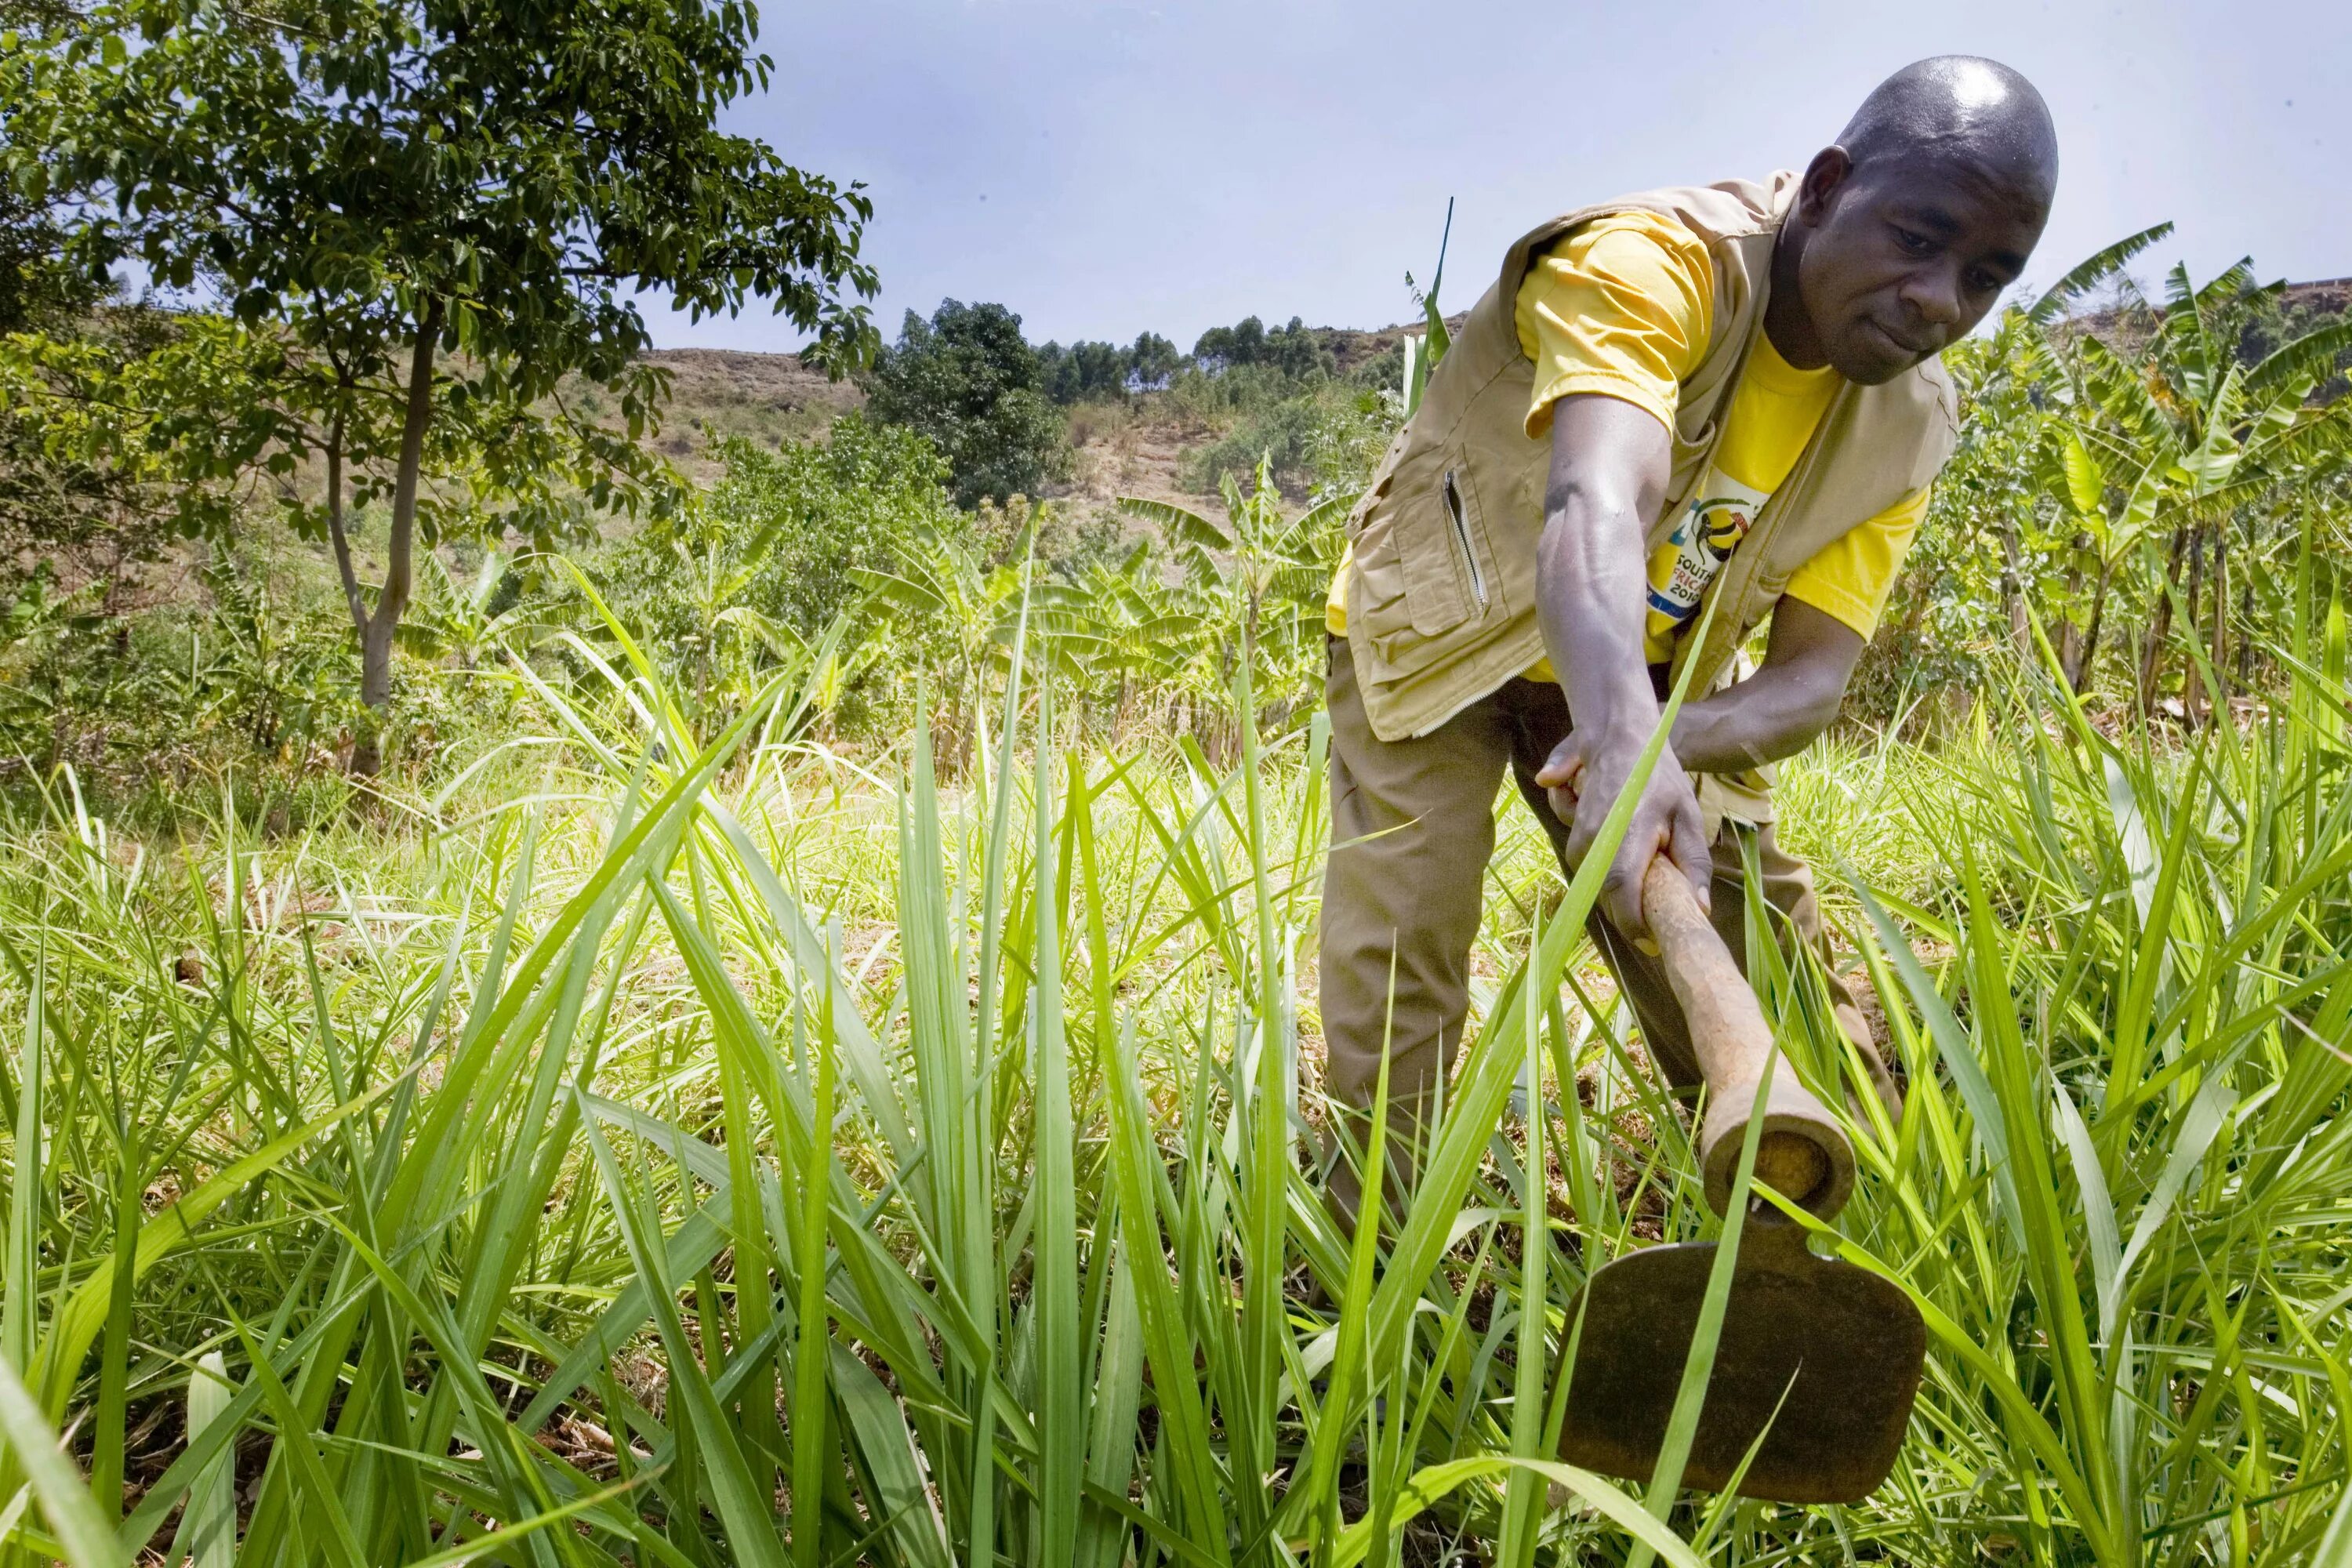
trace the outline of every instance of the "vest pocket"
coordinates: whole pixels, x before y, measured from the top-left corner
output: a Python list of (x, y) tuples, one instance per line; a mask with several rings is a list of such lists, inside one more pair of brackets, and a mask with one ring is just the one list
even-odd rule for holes
[(1467, 586), (1478, 614), (1484, 616), (1489, 605), (1489, 594), (1483, 568), (1468, 524), (1465, 508), (1456, 469), (1447, 469), (1443, 478), (1441, 497), (1466, 571)]
[(1393, 676), (1444, 658), (1479, 637), (1508, 614), (1510, 598), (1480, 507), (1480, 490), (1459, 447), (1419, 450), (1401, 464), (1391, 487), (1369, 499), (1355, 542), (1354, 570), (1349, 587), (1349, 626), (1367, 639)]
[(1458, 453), (1447, 453), (1435, 484), (1402, 508), (1397, 518), (1397, 542), (1410, 625), (1420, 638), (1439, 637), (1470, 621), (1484, 618), (1499, 606), (1501, 586), (1486, 541), (1476, 489)]

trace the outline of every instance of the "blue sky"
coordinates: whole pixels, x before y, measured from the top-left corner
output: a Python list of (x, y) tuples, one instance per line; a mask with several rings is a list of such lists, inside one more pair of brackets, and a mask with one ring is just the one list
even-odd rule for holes
[[(2176, 243), (2143, 259), (2143, 277), (2184, 258), (2200, 277), (2250, 252), (2266, 279), (2352, 275), (2352, 5), (2344, 0), (2242, 0), (2235, 4), (2068, 5), (1983, 0), (1968, 6), (1693, 0), (1679, 5), (1297, 0), (851, 0), (824, 7), (767, 6), (761, 45), (777, 62), (772, 89), (730, 117), (803, 166), (866, 184), (877, 208), (866, 249), (882, 275), (876, 317), (891, 334), (908, 307), (928, 313), (943, 296), (1003, 301), (1023, 316), (1030, 338), (1129, 340), (1148, 327), (1188, 347), (1202, 329), (1246, 315), (1364, 328), (1407, 318), (1406, 270), (1426, 281), (1448, 196), (1457, 201), (1446, 302), (1466, 307), (1517, 233), (1559, 210), (1626, 190), (1802, 166), (1876, 80), (1908, 59), (1940, 52), (1986, 53), (2025, 70), (2053, 105), (2065, 158), (2057, 206), (2026, 282), (2044, 282), (2100, 245), (2166, 217), (2179, 224)], [(793, 347), (786, 326), (757, 308), (731, 322), (647, 312), (664, 346)]]

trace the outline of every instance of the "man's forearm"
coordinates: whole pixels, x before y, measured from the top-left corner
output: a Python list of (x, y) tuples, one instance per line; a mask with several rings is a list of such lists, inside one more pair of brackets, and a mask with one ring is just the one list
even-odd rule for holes
[(1645, 580), (1639, 551), (1640, 531), (1629, 513), (1614, 516), (1603, 499), (1580, 490), (1554, 496), (1538, 546), (1537, 595), (1538, 619), (1547, 650), (1577, 724), (1601, 734), (1637, 728), (1645, 734), (1655, 722), (1658, 709), (1640, 648)]
[(1637, 786), (1634, 780), (1643, 745), (1655, 728), (1659, 711), (1644, 659), (1647, 522), (1662, 507), (1672, 457), (1667, 427), (1649, 411), (1604, 395), (1571, 395), (1554, 405), (1553, 451), (1538, 551), (1536, 596), (1540, 630), (1570, 708), (1572, 728), (1535, 776), (1569, 831), (1561, 848), (1565, 863), (1578, 866), (1599, 841), (1612, 811), (1631, 795), (1631, 814), (1611, 851), (1600, 903), (1619, 930), (1638, 937), (1648, 931), (1643, 904), (1649, 868), (1663, 852), (1688, 882), (1702, 909), (1709, 900), (1713, 868), (1691, 779), (1669, 749)]
[(1843, 679), (1800, 666), (1765, 668), (1727, 689), (1685, 703), (1676, 716), (1670, 741), (1686, 768), (1695, 772), (1719, 773), (1738, 772), (1791, 756), (1803, 750), (1834, 721), (1843, 700)]
[(1555, 408), (1554, 447), (1546, 491), (1544, 526), (1538, 546), (1536, 597), (1539, 626), (1552, 667), (1559, 673), (1574, 722), (1593, 736), (1646, 736), (1658, 717), (1643, 649), (1647, 587), (1643, 544), (1647, 520), (1658, 509), (1668, 457), (1665, 431), (1650, 413), (1609, 396), (1584, 395), (1564, 398)]

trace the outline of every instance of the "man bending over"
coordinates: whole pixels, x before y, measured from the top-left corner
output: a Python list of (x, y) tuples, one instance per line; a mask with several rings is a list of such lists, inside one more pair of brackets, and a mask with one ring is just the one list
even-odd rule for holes
[[(1990, 60), (1949, 56), (1906, 67), (1872, 92), (1837, 140), (1799, 174), (1632, 195), (1551, 218), (1512, 245), (1349, 521), (1350, 546), (1329, 598), (1332, 838), (1322, 910), (1321, 1002), (1331, 1093), (1343, 1108), (1370, 1109), (1386, 1038), (1397, 1129), (1413, 1148), (1460, 1038), (1498, 785), (1507, 769), (1567, 867), (1578, 865), (1638, 760), (1673, 682), (1692, 664), (1690, 690), (1610, 868), (1590, 931), (1633, 1006), (1653, 1060), (1678, 1089), (1700, 1079), (1679, 1009), (1643, 938), (1642, 880), (1654, 856), (1685, 874), (1736, 956), (1744, 954), (1743, 840), (1760, 864), (1764, 894), (1805, 943), (1823, 941), (1810, 872), (1776, 845), (1765, 764), (1801, 751), (1832, 721), (1957, 435), (1953, 393), (1936, 356), (1978, 324), (2027, 263), (2054, 194), (2058, 151), (2046, 104), (2021, 75)], [(1895, 1089), (1849, 994), (1832, 975), (1835, 1011), (1891, 1108)], [(1769, 615), (1769, 643), (1759, 668), (1738, 679), (1733, 655)], [(1344, 1156), (1329, 1174), (1334, 1203), (1352, 1215), (1357, 1177)]]

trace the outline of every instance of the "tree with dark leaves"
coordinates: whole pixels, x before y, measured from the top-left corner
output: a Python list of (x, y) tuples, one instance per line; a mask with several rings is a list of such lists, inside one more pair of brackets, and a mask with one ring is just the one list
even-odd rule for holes
[[(331, 541), (362, 653), (363, 699), (379, 719), (390, 701), (394, 636), (411, 593), (413, 551), (451, 527), (578, 528), (593, 510), (662, 501), (674, 478), (637, 440), (654, 425), (667, 382), (639, 357), (650, 339), (633, 294), (651, 288), (698, 318), (763, 299), (813, 339), (807, 357), (835, 369), (859, 364), (873, 342), (864, 305), (876, 279), (857, 253), (870, 205), (864, 194), (791, 166), (766, 143), (716, 129), (727, 105), (766, 84), (772, 62), (753, 51), (756, 15), (749, 0), (634, 0), (587, 8), (537, 0), (484, 7), (459, 0), (285, 0), (252, 9), (198, 0), (103, 0), (70, 25), (35, 35), (7, 74), (0, 156), (15, 189), (62, 214), (69, 261), (93, 275), (129, 257), (163, 288), (194, 291), (286, 347), (267, 453), (324, 471), (292, 510)], [(388, 498), (387, 568), (371, 603), (352, 564), (349, 509)], [(562, 390), (573, 376), (615, 394), (625, 429), (606, 430), (573, 415)], [(373, 725), (354, 748), (353, 771), (373, 772), (381, 758)], [(493, 517), (458, 494), (507, 501)]]
[(1001, 502), (1015, 492), (1028, 493), (1067, 470), (1066, 425), (1046, 396), (1040, 357), (1022, 336), (1021, 319), (999, 303), (967, 304), (950, 299), (928, 321), (908, 310), (896, 345), (884, 349), (864, 381), (875, 417), (925, 434), (947, 460), (957, 505), (969, 508), (986, 499)]

